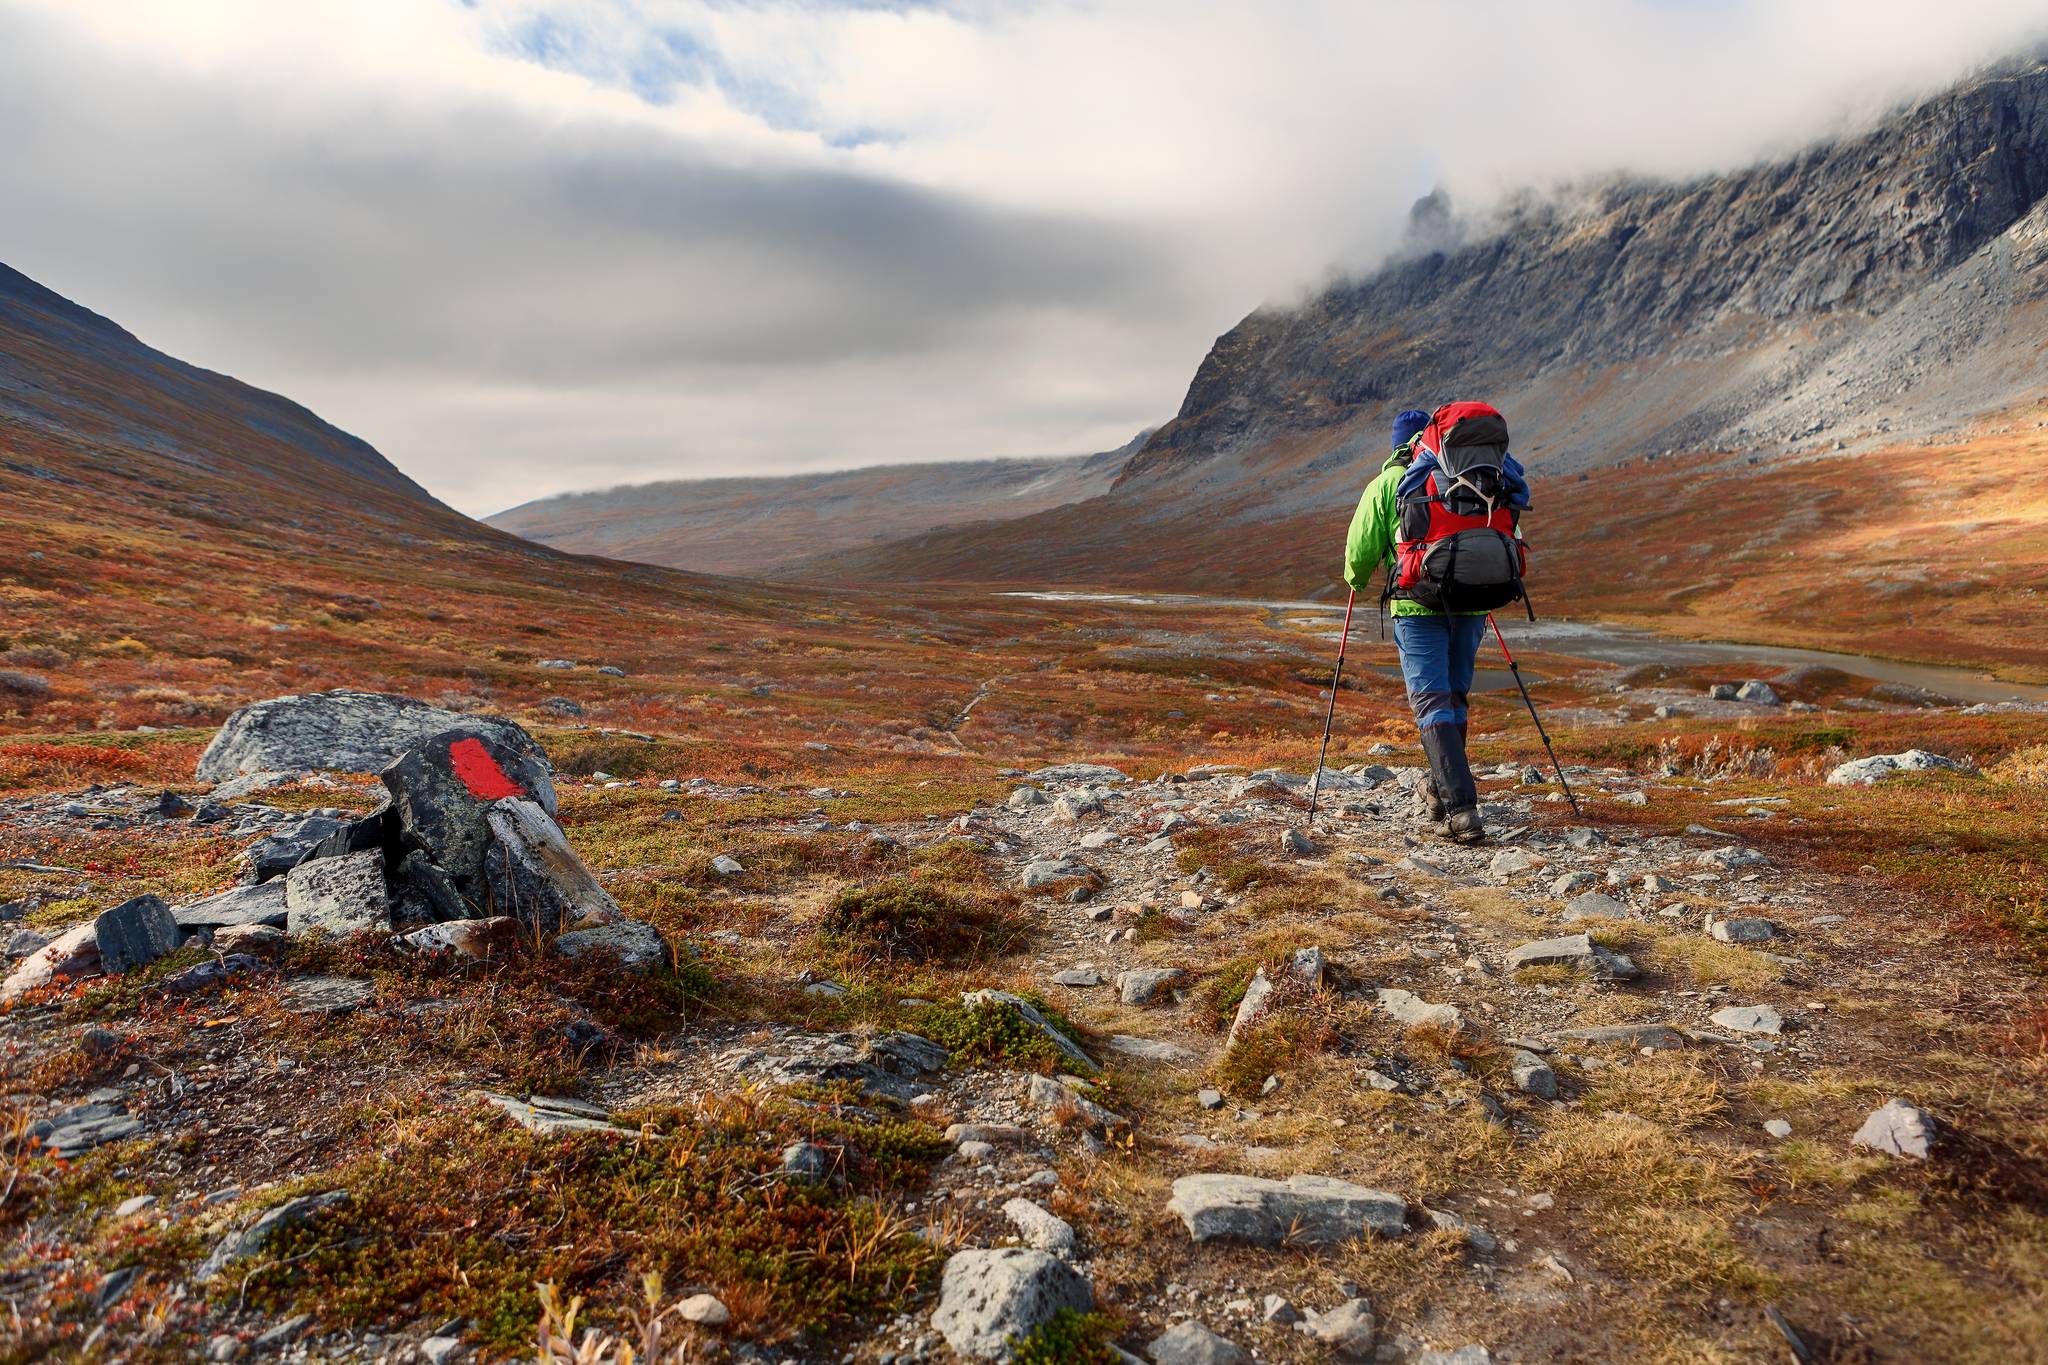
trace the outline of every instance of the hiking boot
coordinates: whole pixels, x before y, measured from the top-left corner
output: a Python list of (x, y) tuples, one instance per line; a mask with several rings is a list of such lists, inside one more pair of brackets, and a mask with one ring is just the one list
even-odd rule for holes
[(1466, 757), (1464, 740), (1457, 725), (1447, 723), (1427, 727), (1422, 730), (1423, 747), (1428, 758), (1433, 786), (1443, 806), (1452, 812), (1477, 805), (1476, 783)]
[(1443, 824), (1447, 814), (1447, 808), (1432, 778), (1427, 776), (1415, 787), (1415, 805), (1417, 814), (1426, 822), (1435, 825)]
[(1487, 836), (1476, 804), (1451, 811), (1448, 816), (1446, 826), (1447, 837), (1458, 844), (1471, 845), (1483, 843)]

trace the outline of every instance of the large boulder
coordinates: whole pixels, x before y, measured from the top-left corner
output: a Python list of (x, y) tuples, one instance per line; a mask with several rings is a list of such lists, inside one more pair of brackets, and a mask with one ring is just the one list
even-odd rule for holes
[(481, 891), (485, 853), (492, 837), (486, 814), (495, 803), (512, 798), (530, 802), (551, 818), (557, 806), (546, 760), (494, 737), (459, 728), (428, 736), (409, 747), (380, 771), (406, 847), (422, 853), (473, 898)]
[(1065, 1309), (1087, 1313), (1094, 1305), (1092, 1286), (1084, 1276), (1051, 1254), (1029, 1247), (962, 1250), (949, 1258), (943, 1271), (939, 1304), (931, 1321), (955, 1353), (970, 1359), (1007, 1359), (1011, 1353), (1010, 1339), (1027, 1335)]
[(0, 1001), (11, 1000), (29, 990), (49, 985), (60, 977), (74, 979), (96, 974), (100, 971), (100, 957), (95, 924), (89, 921), (73, 927), (22, 959), (0, 986)]
[(486, 737), (545, 764), (541, 749), (522, 727), (504, 718), (466, 716), (402, 696), (340, 689), (326, 692), (285, 696), (251, 704), (233, 712), (201, 757), (194, 774), (201, 781), (217, 782), (248, 773), (309, 770), (377, 772), (403, 750), (429, 737), (457, 728)]
[(1922, 772), (1944, 772), (1969, 773), (1973, 771), (1968, 765), (1942, 755), (1916, 749), (1910, 749), (1899, 753), (1874, 755), (1843, 763), (1831, 770), (1826, 780), (1831, 785), (1870, 785), (1898, 775)]
[(1405, 1232), (1406, 1203), (1398, 1196), (1323, 1175), (1298, 1175), (1284, 1181), (1222, 1173), (1188, 1175), (1175, 1180), (1168, 1210), (1181, 1218), (1195, 1241), (1229, 1240), (1259, 1245), (1301, 1245), (1342, 1243), (1370, 1233), (1393, 1237)]

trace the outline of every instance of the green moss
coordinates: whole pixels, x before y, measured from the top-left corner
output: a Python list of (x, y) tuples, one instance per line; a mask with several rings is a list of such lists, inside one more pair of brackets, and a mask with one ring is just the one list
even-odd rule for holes
[(1078, 1313), (1071, 1309), (1061, 1309), (1049, 1320), (1027, 1335), (1009, 1339), (1015, 1365), (1115, 1365), (1121, 1357), (1111, 1348), (1116, 1326), (1114, 1320), (1101, 1313)]
[[(1004, 1064), (1047, 1073), (1076, 1068), (1076, 1064), (1011, 1004), (994, 1004), (969, 1008), (957, 1005), (936, 1005), (922, 1011), (916, 1022), (920, 1032), (950, 1049), (955, 1065)], [(1071, 1022), (1033, 996), (1023, 995), (1054, 1028), (1079, 1043), (1079, 1031)]]
[(845, 887), (833, 901), (819, 927), (825, 946), (863, 963), (973, 959), (1008, 951), (1021, 934), (1021, 923), (1007, 908), (954, 895), (924, 879), (893, 877), (877, 883)]
[(1195, 1018), (1213, 1031), (1221, 1032), (1229, 1027), (1260, 964), (1255, 958), (1237, 958), (1223, 964), (1201, 981), (1193, 992)]

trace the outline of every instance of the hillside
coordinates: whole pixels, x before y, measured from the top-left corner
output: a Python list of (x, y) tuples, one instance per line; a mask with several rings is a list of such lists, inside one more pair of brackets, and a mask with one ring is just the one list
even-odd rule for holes
[(1121, 449), (1092, 456), (900, 465), (781, 477), (665, 481), (538, 499), (485, 519), (495, 527), (563, 550), (714, 573), (765, 576), (803, 559), (966, 523), (1014, 518), (1084, 500), (1106, 492), (1145, 435)]
[[(945, 531), (815, 560), (804, 571), (840, 579), (972, 580), (1000, 571), (1019, 581), (1298, 595), (1332, 592), (1341, 530), (1358, 490), (1383, 458), (1387, 421), (1398, 408), (1482, 394), (1508, 413), (1520, 453), (1540, 481), (1660, 455), (1726, 451), (1774, 465), (1819, 454), (1907, 448), (1928, 434), (1957, 432), (2048, 391), (2048, 64), (2032, 62), (1969, 82), (1860, 134), (1729, 175), (1678, 185), (1624, 180), (1515, 201), (1494, 219), (1466, 220), (1438, 196), (1416, 206), (1408, 249), (1372, 276), (1335, 286), (1301, 308), (1259, 310), (1219, 339), (1194, 376), (1179, 413), (1140, 450), (1105, 497), (995, 526)], [(1577, 514), (1570, 499), (1547, 496), (1537, 516), (1570, 526)], [(1754, 477), (1739, 459), (1716, 466), (1712, 478)], [(1744, 528), (1726, 522), (1703, 528), (1721, 546)], [(1256, 558), (1234, 552), (1249, 534), (1267, 548)]]
[[(1789, 1335), (1817, 1361), (2027, 1361), (2048, 1329), (2048, 1164), (2037, 1103), (2048, 1074), (2040, 975), (2048, 956), (2048, 753), (2039, 709), (1904, 703), (1826, 669), (1775, 675), (1784, 705), (1708, 696), (1748, 666), (1615, 668), (1532, 648), (1527, 663), (1583, 812), (1567, 806), (1516, 695), (1481, 677), (1471, 728), (1496, 848), (1452, 848), (1410, 814), (1421, 761), (1388, 650), (1360, 633), (1314, 827), (1302, 795), (1324, 714), (1330, 619), (1236, 607), (1032, 602), (969, 587), (768, 586), (560, 553), (456, 516), (282, 400), (120, 349), (99, 327), (42, 325), (10, 383), (41, 398), (0, 411), (0, 1218), (0, 1360), (624, 1361), (655, 1361), (842, 1363), (986, 1361), (1019, 1337), (1027, 1362), (1386, 1359), (1411, 1365), (1781, 1359)], [(552, 766), (558, 818), (476, 780), (448, 744), (445, 788), (416, 747), (393, 770), (403, 809), (322, 724), (221, 724), (248, 701), (287, 718), (340, 686), (392, 692), (522, 726)], [(519, 863), (521, 892), (422, 925), (388, 877), (487, 825), (482, 876), (510, 875), (510, 817), (553, 840)], [(221, 732), (290, 750), (216, 785), (194, 763)], [(1839, 763), (1914, 747), (1926, 771), (1870, 787), (1827, 783)], [(533, 909), (567, 883), (605, 919), (564, 932)], [(1970, 513), (2000, 536), (1991, 458), (1970, 467)], [(1252, 572), (1274, 538), (1226, 549)]]

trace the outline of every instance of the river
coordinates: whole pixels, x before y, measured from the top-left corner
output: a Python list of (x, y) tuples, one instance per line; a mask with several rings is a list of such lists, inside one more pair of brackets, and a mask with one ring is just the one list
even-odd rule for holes
[[(1967, 668), (1896, 661), (1847, 653), (1779, 646), (1695, 640), (1593, 622), (1527, 619), (1503, 612), (1497, 619), (1511, 643), (1619, 665), (1727, 663), (1749, 665), (1751, 672), (1807, 666), (1831, 667), (1851, 676), (1920, 688), (1943, 697), (1969, 702), (2048, 701), (2048, 686), (2004, 681)], [(1048, 601), (1105, 602), (1166, 609), (1196, 607), (1241, 607), (1295, 616), (1342, 617), (1342, 605), (1304, 601), (1268, 601), (1171, 594), (1014, 591), (998, 595)], [(1484, 691), (1491, 678), (1477, 684)]]

